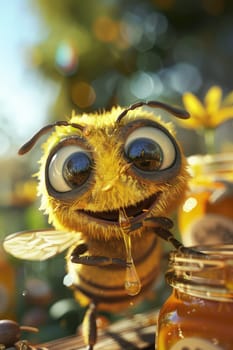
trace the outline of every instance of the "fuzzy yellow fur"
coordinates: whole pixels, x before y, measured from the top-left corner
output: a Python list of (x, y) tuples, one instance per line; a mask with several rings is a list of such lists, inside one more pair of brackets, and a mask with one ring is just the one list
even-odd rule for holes
[[(56, 229), (78, 232), (93, 238), (99, 238), (107, 240), (113, 237), (119, 237), (119, 230), (112, 225), (103, 226), (77, 213), (78, 208), (93, 211), (104, 211), (123, 208), (143, 200), (158, 191), (163, 192), (155, 208), (151, 211), (150, 216), (165, 216), (178, 205), (186, 189), (186, 185), (188, 176), (186, 169), (186, 160), (182, 153), (182, 163), (180, 171), (172, 180), (161, 183), (151, 182), (137, 178), (128, 171), (128, 164), (122, 155), (122, 146), (124, 139), (121, 133), (123, 127), (131, 121), (138, 119), (147, 119), (155, 121), (164, 127), (169, 130), (170, 134), (174, 136), (174, 131), (171, 123), (166, 123), (152, 113), (141, 109), (137, 109), (128, 113), (119, 124), (115, 123), (122, 110), (119, 106), (108, 112), (90, 114), (76, 115), (73, 113), (69, 121), (71, 123), (77, 123), (85, 128), (83, 132), (78, 129), (71, 126), (57, 126), (55, 130), (50, 136), (43, 146), (44, 153), (40, 161), (41, 166), (38, 175), (39, 180), (38, 193), (42, 197), (41, 208), (49, 217), (49, 222), (53, 224)], [(62, 139), (72, 135), (77, 135), (86, 139), (90, 148), (94, 161), (94, 174), (92, 183), (86, 192), (70, 203), (65, 202), (49, 196), (45, 184), (45, 169), (47, 158), (51, 151)], [(136, 234), (140, 234), (140, 231), (135, 231)]]

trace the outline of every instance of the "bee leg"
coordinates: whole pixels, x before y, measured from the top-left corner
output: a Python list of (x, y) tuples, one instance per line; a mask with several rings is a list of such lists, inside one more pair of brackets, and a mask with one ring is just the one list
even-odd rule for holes
[(88, 256), (90, 255), (77, 256), (71, 255), (71, 262), (74, 263), (92, 266), (101, 266), (114, 265), (118, 265), (124, 267), (128, 266), (126, 260), (116, 258), (112, 258), (103, 256)]
[(160, 226), (167, 229), (171, 229), (173, 226), (174, 225), (172, 220), (166, 217), (152, 217), (150, 218), (146, 218), (143, 223), (145, 226), (150, 227), (160, 227)]
[(102, 256), (97, 256), (84, 254), (88, 252), (88, 248), (87, 244), (83, 243), (80, 243), (73, 251), (71, 254), (70, 258), (73, 263), (81, 264), (85, 265), (94, 266), (105, 266), (115, 264), (113, 265), (118, 265), (124, 267), (128, 266), (126, 260), (121, 259), (117, 258), (113, 258)]
[(182, 246), (183, 247), (182, 243), (177, 240), (169, 230), (173, 226), (173, 222), (169, 218), (163, 217), (151, 217), (153, 218), (148, 218), (143, 222), (144, 226), (153, 228), (156, 235), (157, 235), (164, 240), (169, 242), (178, 250), (180, 250)]
[[(176, 239), (172, 233), (170, 232), (168, 228), (171, 228), (172, 221), (170, 219), (166, 218), (148, 218), (144, 223), (146, 227), (150, 227), (155, 229), (154, 230), (155, 234), (164, 240), (172, 244), (175, 249), (183, 253), (186, 253), (194, 255), (203, 255), (203, 253), (188, 247), (185, 247), (180, 241)], [(161, 226), (158, 225), (160, 224)]]
[(96, 304), (93, 300), (89, 305), (87, 310), (85, 314), (82, 326), (82, 330), (83, 334), (84, 342), (87, 346), (87, 350), (93, 350), (94, 345), (96, 344), (97, 338), (97, 306)]

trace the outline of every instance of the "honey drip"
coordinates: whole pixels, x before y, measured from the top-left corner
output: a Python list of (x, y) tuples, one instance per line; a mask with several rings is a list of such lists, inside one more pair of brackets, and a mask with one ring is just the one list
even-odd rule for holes
[(125, 278), (125, 289), (128, 295), (133, 296), (137, 295), (140, 292), (141, 288), (141, 283), (136, 270), (133, 259), (132, 254), (131, 244), (130, 229), (130, 222), (128, 218), (124, 212), (120, 210), (119, 215), (119, 222), (124, 241), (125, 246), (126, 250), (126, 262), (127, 262)]

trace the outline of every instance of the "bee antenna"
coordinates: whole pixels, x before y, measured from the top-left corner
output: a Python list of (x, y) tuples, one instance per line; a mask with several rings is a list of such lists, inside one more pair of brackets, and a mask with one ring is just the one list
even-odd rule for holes
[(127, 108), (123, 110), (123, 111), (118, 117), (116, 122), (119, 123), (126, 114), (130, 111), (143, 106), (148, 106), (154, 108), (160, 108), (167, 111), (176, 117), (183, 119), (188, 119), (190, 116), (188, 112), (182, 109), (177, 108), (169, 105), (168, 104), (157, 101), (150, 101), (146, 102), (137, 102), (133, 104)]
[(48, 125), (42, 128), (35, 134), (34, 134), (32, 138), (28, 141), (19, 149), (18, 154), (21, 155), (22, 155), (30, 151), (36, 143), (41, 136), (47, 133), (53, 128), (57, 126), (71, 126), (80, 130), (83, 131), (84, 129), (81, 125), (73, 123), (69, 123), (65, 121), (59, 121), (52, 124), (48, 124)]

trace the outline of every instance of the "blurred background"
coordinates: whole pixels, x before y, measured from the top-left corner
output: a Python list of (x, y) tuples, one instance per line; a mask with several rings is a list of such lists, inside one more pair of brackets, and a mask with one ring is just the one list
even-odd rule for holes
[[(76, 0), (18, 0), (12, 1), (2, 0), (0, 15), (0, 104), (0, 238), (2, 239), (8, 234), (16, 231), (48, 227), (47, 220), (39, 211), (39, 202), (36, 196), (36, 185), (32, 175), (36, 171), (40, 154), (40, 147), (35, 147), (33, 151), (23, 157), (17, 156), (17, 149), (41, 127), (53, 121), (67, 119), (73, 109), (78, 113), (107, 109), (116, 104), (127, 106), (135, 101), (157, 100), (183, 107), (182, 95), (189, 90), (202, 101), (207, 91), (213, 85), (219, 85), (225, 95), (233, 90), (232, 75), (233, 47), (233, 2), (229, 0), (91, 0), (80, 1)], [(0, 318), (12, 317), (23, 323), (38, 325), (41, 329), (40, 340), (52, 339), (74, 332), (82, 317), (83, 311), (72, 299), (72, 293), (61, 284), (65, 273), (63, 256), (58, 257), (47, 263), (23, 263), (1, 254), (0, 263)], [(204, 154), (206, 150), (202, 136), (195, 130), (185, 129), (176, 124), (177, 136), (182, 144), (186, 155)], [(232, 151), (232, 118), (219, 126), (216, 131), (216, 148), (217, 152)]]

